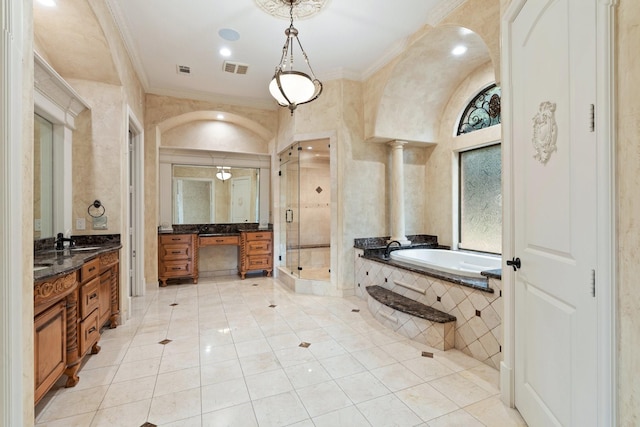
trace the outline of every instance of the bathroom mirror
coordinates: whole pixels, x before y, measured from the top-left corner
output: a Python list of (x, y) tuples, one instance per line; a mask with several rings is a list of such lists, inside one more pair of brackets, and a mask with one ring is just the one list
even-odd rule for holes
[(260, 174), (259, 169), (222, 166), (201, 166), (181, 164), (172, 164), (172, 188), (173, 224), (252, 223), (258, 222), (259, 214), (259, 184)]
[(53, 201), (54, 181), (53, 172), (54, 168), (53, 161), (53, 124), (38, 114), (34, 114), (34, 154), (33, 209), (34, 239), (50, 238), (54, 236)]

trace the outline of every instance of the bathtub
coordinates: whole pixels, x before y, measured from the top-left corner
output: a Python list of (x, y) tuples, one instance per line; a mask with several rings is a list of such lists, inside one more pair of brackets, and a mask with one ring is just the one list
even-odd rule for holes
[(467, 277), (482, 278), (481, 271), (501, 269), (501, 256), (484, 255), (467, 252), (437, 249), (401, 249), (390, 252), (390, 256), (391, 260), (397, 261), (418, 266)]

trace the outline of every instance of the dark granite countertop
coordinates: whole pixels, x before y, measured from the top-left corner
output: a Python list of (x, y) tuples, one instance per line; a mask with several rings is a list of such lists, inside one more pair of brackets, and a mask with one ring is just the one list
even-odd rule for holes
[(233, 223), (229, 224), (189, 224), (173, 225), (171, 230), (165, 230), (159, 229), (158, 234), (197, 234), (201, 236), (228, 236), (237, 235), (241, 232), (246, 231), (272, 231), (272, 226), (270, 223), (267, 229), (260, 229), (258, 223)]
[[(37, 282), (60, 275), (70, 273), (81, 268), (84, 263), (101, 254), (121, 249), (122, 245), (118, 242), (114, 242), (102, 244), (78, 244), (73, 248), (66, 248), (63, 250), (47, 249), (34, 251), (34, 281)], [(45, 266), (45, 268), (35, 270), (35, 268)]]
[(482, 271), (481, 274), (486, 277), (491, 278), (502, 280), (502, 269), (495, 269), (493, 270)]

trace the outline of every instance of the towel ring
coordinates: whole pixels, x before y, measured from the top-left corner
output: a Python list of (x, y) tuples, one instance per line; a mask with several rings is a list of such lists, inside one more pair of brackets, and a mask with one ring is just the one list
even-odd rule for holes
[(98, 218), (103, 216), (105, 214), (106, 210), (99, 200), (95, 200), (92, 204), (89, 205), (87, 210), (89, 215), (94, 218)]

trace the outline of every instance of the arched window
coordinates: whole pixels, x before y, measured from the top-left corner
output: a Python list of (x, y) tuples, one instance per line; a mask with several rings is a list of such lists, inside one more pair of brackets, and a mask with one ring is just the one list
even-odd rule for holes
[(500, 105), (501, 103), (501, 90), (499, 86), (493, 84), (482, 91), (468, 104), (460, 120), (458, 127), (457, 135), (465, 134), (501, 123)]

